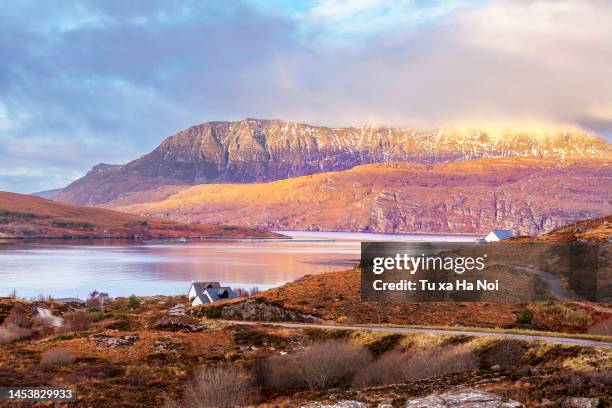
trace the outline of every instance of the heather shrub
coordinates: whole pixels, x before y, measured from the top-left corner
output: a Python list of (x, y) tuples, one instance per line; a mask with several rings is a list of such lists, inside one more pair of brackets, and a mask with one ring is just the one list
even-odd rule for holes
[(26, 307), (20, 303), (15, 303), (13, 307), (5, 319), (2, 325), (11, 325), (21, 327), (26, 327), (28, 324), (26, 311)]
[(62, 348), (57, 348), (46, 351), (42, 354), (41, 361), (41, 365), (45, 366), (68, 365), (74, 363), (76, 359), (74, 355), (70, 350)]
[(132, 295), (128, 298), (128, 302), (127, 304), (128, 308), (133, 309), (140, 307), (140, 300), (137, 296), (133, 295)]
[(154, 374), (153, 370), (149, 367), (145, 365), (132, 365), (127, 367), (125, 371), (125, 382), (130, 385), (135, 386), (143, 386), (149, 384), (154, 378)]
[(275, 356), (268, 361), (269, 383), (270, 388), (283, 392), (293, 391), (299, 389), (322, 390), (349, 385), (358, 369), (371, 363), (372, 357), (370, 353), (365, 347), (338, 340), (331, 340), (313, 344), (302, 352), (286, 356)]
[(10, 324), (5, 324), (0, 327), (0, 345), (7, 344), (18, 340), (24, 338), (29, 337), (32, 333), (30, 329), (25, 328), (17, 326)]
[(28, 324), (25, 306), (20, 303), (16, 303), (4, 320), (0, 328), (0, 344), (7, 344), (29, 336), (32, 334), (31, 330), (26, 327)]
[(479, 351), (481, 363), (483, 367), (498, 365), (501, 367), (511, 367), (521, 364), (528, 349), (528, 347), (520, 340), (505, 339), (501, 340), (498, 340)]
[(63, 329), (67, 331), (85, 331), (89, 329), (95, 318), (95, 315), (88, 311), (84, 310), (75, 310), (75, 311), (68, 313), (64, 316), (64, 324)]
[(435, 348), (422, 350), (414, 352), (407, 352), (393, 351), (385, 353), (372, 364), (363, 366), (354, 377), (353, 383), (358, 386), (372, 386), (411, 381), (453, 373), (471, 371), (478, 368), (478, 359), (472, 351), (462, 346), (448, 349)]
[(205, 367), (196, 373), (192, 382), (187, 388), (182, 402), (180, 406), (186, 408), (215, 407), (229, 407), (249, 405), (256, 403), (257, 397), (257, 393), (253, 382), (253, 378), (250, 373), (241, 367), (229, 366), (221, 366), (219, 367)]

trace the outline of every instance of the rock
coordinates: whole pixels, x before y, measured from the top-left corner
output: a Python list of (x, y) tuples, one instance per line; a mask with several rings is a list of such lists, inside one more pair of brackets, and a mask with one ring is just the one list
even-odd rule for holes
[(127, 336), (123, 336), (115, 337), (102, 334), (96, 334), (90, 337), (97, 339), (96, 348), (109, 348), (128, 347), (133, 345), (139, 339), (138, 335)]
[(271, 304), (259, 299), (247, 299), (246, 301), (229, 304), (222, 309), (221, 313), (221, 317), (225, 319), (234, 320), (265, 321), (309, 321), (314, 320), (314, 317), (288, 310), (276, 305)]
[(351, 400), (344, 400), (333, 403), (327, 403), (315, 402), (306, 404), (299, 407), (301, 408), (367, 408), (367, 404), (363, 402)]
[(180, 319), (178, 315), (177, 317), (171, 318), (165, 317), (160, 319), (153, 325), (153, 329), (158, 330), (170, 331), (175, 332), (202, 332), (207, 330), (206, 326), (194, 324), (193, 322)]
[(563, 402), (562, 407), (567, 408), (595, 408), (599, 407), (599, 399), (595, 398), (575, 397), (568, 397)]
[(172, 316), (184, 316), (186, 313), (186, 309), (185, 305), (181, 304), (178, 304), (169, 309), (168, 314)]
[(406, 401), (404, 407), (409, 408), (445, 408), (447, 407), (460, 408), (519, 408), (525, 405), (512, 400), (504, 401), (500, 395), (474, 390), (464, 390), (457, 392), (435, 396), (431, 396), (422, 398), (413, 398)]

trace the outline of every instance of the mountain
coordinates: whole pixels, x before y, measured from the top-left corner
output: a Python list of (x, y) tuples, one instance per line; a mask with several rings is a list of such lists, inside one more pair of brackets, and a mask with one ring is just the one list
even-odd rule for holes
[(242, 238), (247, 237), (260, 238), (280, 237), (276, 234), (244, 228), (213, 225), (191, 225), (153, 218), (132, 215), (104, 209), (65, 204), (34, 196), (4, 192), (0, 192), (0, 237), (5, 238), (129, 238), (137, 237), (144, 238), (177, 237), (227, 237)]
[(185, 221), (217, 222), (276, 230), (308, 230), (444, 233), (486, 233), (495, 228), (507, 228), (521, 234), (535, 235), (580, 219), (595, 218), (612, 213), (612, 176), (610, 160), (590, 159), (570, 163), (540, 158), (497, 158), (441, 164), (391, 163), (359, 166), (346, 171), (325, 173), (266, 183), (250, 184), (213, 184), (193, 186), (178, 192), (160, 201), (118, 207), (119, 210)]
[(439, 163), (470, 160), (481, 158), (525, 156), (550, 157), (566, 160), (612, 157), (612, 146), (599, 138), (574, 130), (554, 129), (527, 131), (499, 131), (440, 129), (422, 131), (413, 129), (360, 127), (356, 128), (332, 128), (273, 120), (246, 119), (234, 122), (206, 122), (180, 132), (166, 139), (152, 152), (124, 165), (98, 164), (83, 177), (68, 186), (53, 198), (70, 203), (91, 205), (108, 204), (117, 200), (122, 204), (160, 199), (187, 186), (205, 183), (243, 183), (271, 181), (319, 173), (344, 170), (363, 164), (394, 162)]

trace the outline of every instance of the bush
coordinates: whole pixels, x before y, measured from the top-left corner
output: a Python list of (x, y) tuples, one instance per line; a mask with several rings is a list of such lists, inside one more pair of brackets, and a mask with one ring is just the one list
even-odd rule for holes
[(588, 332), (590, 334), (608, 336), (612, 336), (612, 319), (608, 319), (599, 322), (589, 327)]
[(89, 307), (96, 308), (100, 308), (109, 300), (109, 296), (107, 293), (95, 291), (91, 292), (85, 304)]
[(5, 319), (3, 323), (5, 325), (9, 325), (21, 327), (26, 327), (27, 325), (26, 307), (20, 303), (15, 303), (8, 315)]
[(277, 391), (288, 392), (300, 389), (325, 390), (350, 384), (355, 374), (360, 367), (369, 365), (373, 358), (365, 347), (342, 341), (330, 340), (316, 343), (299, 353), (287, 356), (279, 356), (271, 358), (268, 363), (268, 377), (269, 387)]
[(257, 399), (257, 393), (254, 387), (252, 376), (245, 370), (239, 367), (225, 367), (204, 367), (196, 374), (191, 384), (187, 389), (181, 407), (189, 408), (210, 407), (230, 407), (248, 405), (253, 405)]
[(145, 365), (132, 365), (127, 367), (125, 371), (125, 380), (127, 384), (134, 386), (143, 386), (149, 384), (154, 378), (154, 374), (153, 370), (149, 367)]
[(501, 367), (510, 367), (520, 365), (527, 351), (528, 347), (520, 340), (505, 339), (497, 341), (486, 347), (480, 351), (480, 357), (483, 367), (498, 365)]
[(21, 327), (10, 324), (6, 324), (1, 326), (0, 327), (0, 345), (4, 345), (23, 338), (31, 336), (31, 330)]
[(358, 386), (375, 386), (423, 379), (453, 373), (470, 371), (478, 368), (478, 360), (473, 352), (464, 347), (457, 347), (445, 350), (437, 348), (424, 350), (416, 352), (406, 352), (392, 351), (384, 354), (372, 364), (363, 366), (355, 376), (353, 383)]
[(74, 363), (76, 359), (74, 355), (70, 350), (62, 348), (57, 348), (46, 351), (42, 354), (41, 361), (42, 366), (68, 365)]
[(68, 313), (64, 316), (64, 329), (70, 331), (85, 331), (89, 329), (95, 318), (95, 315), (87, 311), (83, 310), (77, 310), (72, 312)]
[(137, 296), (133, 295), (132, 295), (128, 298), (128, 302), (127, 304), (128, 308), (133, 309), (140, 307), (140, 300)]
[(28, 322), (26, 314), (26, 309), (24, 305), (20, 303), (16, 303), (12, 308), (0, 327), (0, 344), (7, 344), (23, 338), (28, 337), (32, 334), (31, 330), (27, 328)]
[(244, 288), (240, 287), (238, 287), (233, 289), (233, 290), (237, 297), (250, 297), (255, 295), (259, 293), (260, 289), (257, 287), (252, 287), (249, 289)]
[(520, 327), (530, 326), (533, 322), (534, 314), (530, 309), (526, 307), (523, 307), (517, 311), (516, 314), (516, 325)]

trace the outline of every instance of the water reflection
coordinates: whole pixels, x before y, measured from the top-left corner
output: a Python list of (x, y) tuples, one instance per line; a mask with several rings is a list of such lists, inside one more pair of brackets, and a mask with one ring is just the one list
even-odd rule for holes
[(288, 282), (305, 275), (350, 268), (359, 262), (360, 241), (384, 241), (391, 240), (414, 241), (473, 241), (473, 236), (449, 236), (283, 232), (295, 238), (291, 240), (233, 241), (200, 241), (176, 244), (138, 244), (112, 241), (100, 242), (48, 242), (4, 244), (0, 245), (0, 296), (8, 295), (14, 288), (19, 296), (32, 297), (40, 294), (58, 297), (83, 297), (95, 289), (108, 292), (113, 296), (168, 294), (184, 294), (192, 280), (214, 280), (232, 286), (269, 288)]

